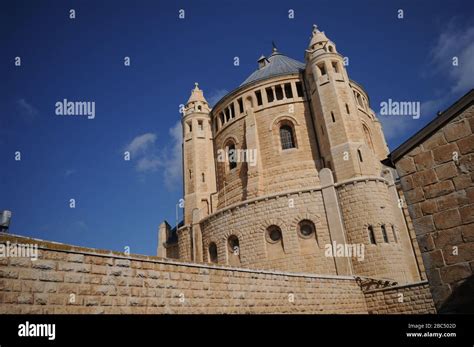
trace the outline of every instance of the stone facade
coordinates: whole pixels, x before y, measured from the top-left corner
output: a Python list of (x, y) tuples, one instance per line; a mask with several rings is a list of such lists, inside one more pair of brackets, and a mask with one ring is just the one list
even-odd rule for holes
[(474, 94), (472, 90), (391, 154), (391, 158), (397, 169), (408, 207), (414, 226), (421, 251), (432, 293), (438, 309), (450, 311), (453, 300), (460, 306), (461, 293), (467, 292), (468, 298), (473, 295), (474, 246), (474, 136), (472, 131), (474, 127)]
[[(407, 219), (398, 203), (400, 198), (391, 169), (380, 162), (389, 154), (380, 123), (369, 104), (369, 96), (359, 84), (349, 78), (342, 55), (338, 53), (335, 43), (315, 27), (303, 64), (285, 56), (274, 48), (271, 56), (259, 58), (259, 68), (237, 88), (221, 99), (211, 109), (197, 83), (183, 109), (184, 217), (183, 225), (176, 230), (163, 223), (160, 228), (158, 255), (190, 261), (233, 265), (256, 269), (305, 272), (330, 275), (357, 275), (389, 279), (402, 283), (418, 282), (425, 276), (418, 260), (419, 252)], [(326, 246), (334, 244), (364, 246), (365, 259), (337, 258), (325, 254)], [(231, 154), (246, 152), (245, 160), (233, 160)]]
[[(433, 306), (429, 307), (429, 299), (421, 295), (424, 289), (423, 283), (401, 290), (412, 306), (409, 311), (403, 304), (398, 306), (365, 293), (360, 283), (360, 279), (353, 276), (328, 276), (303, 273), (257, 270), (217, 265), (191, 263), (155, 257), (134, 255), (66, 245), (0, 233), (0, 244), (36, 244), (39, 249), (38, 259), (10, 257), (0, 259), (0, 314), (145, 314), (178, 313), (195, 314), (252, 313), (256, 314), (273, 313), (309, 313), (365, 314), (370, 312), (385, 313), (424, 313), (433, 311)], [(391, 292), (395, 296), (399, 289), (394, 286)]]

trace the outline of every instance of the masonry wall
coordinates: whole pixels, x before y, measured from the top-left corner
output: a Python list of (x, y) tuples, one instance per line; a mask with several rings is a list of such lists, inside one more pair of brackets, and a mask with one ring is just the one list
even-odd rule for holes
[[(240, 242), (238, 259), (242, 267), (285, 271), (306, 272), (336, 275), (334, 258), (325, 256), (325, 245), (331, 243), (325, 208), (320, 188), (267, 197), (245, 203), (226, 211), (209, 217), (200, 224), (203, 232), (203, 245), (204, 261), (209, 263), (209, 243), (214, 242), (217, 246), (219, 264), (231, 264), (231, 258), (232, 252), (228, 244), (228, 239), (231, 234), (237, 236)], [(303, 220), (308, 220), (314, 223), (316, 233), (309, 238), (302, 238), (298, 232), (298, 223)], [(267, 228), (273, 225), (279, 226), (282, 233), (282, 241), (274, 244), (267, 240)]]
[(0, 240), (3, 244), (7, 241), (21, 243), (38, 242), (40, 257), (35, 261), (25, 258), (0, 258), (0, 314), (11, 313), (363, 313), (367, 312), (364, 295), (353, 277), (336, 277), (242, 269), (171, 261), (155, 257), (139, 256), (125, 257), (123, 253), (116, 253), (3, 235)]
[(457, 289), (463, 285), (467, 285), (467, 278), (472, 283), (474, 264), (474, 137), (472, 131), (474, 127), (474, 107), (471, 106), (416, 147), (396, 163), (408, 206), (413, 222), (434, 299), (438, 308), (441, 309)]
[(436, 313), (436, 312), (427, 280), (422, 282), (400, 286), (366, 291), (365, 294), (369, 314), (414, 314), (422, 311), (426, 313)]

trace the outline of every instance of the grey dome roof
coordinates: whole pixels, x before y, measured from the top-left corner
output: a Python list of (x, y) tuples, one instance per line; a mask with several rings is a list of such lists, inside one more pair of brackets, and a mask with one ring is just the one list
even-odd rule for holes
[(276, 51), (274, 51), (268, 58), (264, 58), (263, 56), (259, 59), (259, 63), (263, 58), (266, 64), (262, 67), (252, 73), (240, 86), (256, 81), (270, 78), (274, 76), (280, 75), (291, 74), (299, 73), (305, 67), (304, 63), (298, 61), (288, 57)]

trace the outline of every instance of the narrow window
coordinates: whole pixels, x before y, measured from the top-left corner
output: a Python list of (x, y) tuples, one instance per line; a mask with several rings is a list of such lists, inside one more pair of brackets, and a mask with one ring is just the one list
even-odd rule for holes
[(244, 111), (243, 105), (243, 101), (242, 98), (240, 98), (237, 100), (239, 108), (239, 113), (243, 113)]
[(263, 104), (262, 100), (262, 96), (260, 91), (256, 91), (255, 93), (257, 100), (257, 105), (260, 106)]
[(283, 98), (283, 91), (281, 85), (277, 85), (276, 87), (275, 85), (275, 89), (276, 99), (278, 100), (282, 100)]
[(224, 113), (222, 112), (219, 113), (221, 124), (224, 125), (225, 123)]
[(188, 131), (191, 132), (192, 132), (192, 122), (187, 122), (188, 127)]
[(349, 107), (347, 103), (344, 105), (346, 106), (346, 110), (347, 114), (350, 114)]
[(332, 62), (332, 66), (335, 73), (339, 73), (338, 63), (336, 62)]
[(282, 125), (280, 128), (280, 136), (282, 148), (284, 150), (288, 149), (295, 148), (295, 144), (294, 140), (293, 131), (292, 127), (288, 125)]
[(205, 180), (205, 175), (206, 174), (202, 173), (202, 181), (204, 184)]
[(394, 225), (390, 226), (392, 227), (392, 231), (394, 239), (395, 242), (398, 243), (398, 239), (396, 234), (396, 230)]
[(292, 90), (291, 85), (290, 83), (286, 83), (284, 86), (285, 95), (287, 99), (293, 98)]
[(327, 75), (326, 74), (326, 69), (324, 63), (320, 64), (317, 65), (319, 69), (321, 76)]
[(381, 225), (382, 234), (384, 242), (386, 243), (390, 242), (388, 240), (388, 237), (385, 225)]
[(298, 97), (303, 97), (304, 95), (303, 91), (302, 84), (301, 82), (296, 82), (296, 86), (297, 92)]
[(362, 154), (359, 148), (357, 151), (358, 153), (359, 161), (362, 162), (363, 162)]
[(211, 263), (217, 263), (218, 261), (218, 256), (217, 247), (215, 243), (213, 242), (209, 244), (209, 258)]
[(372, 226), (370, 225), (369, 224), (368, 229), (369, 239), (371, 244), (376, 244), (376, 241), (374, 231)]
[(228, 155), (229, 165), (229, 169), (232, 170), (237, 167), (235, 144), (234, 145), (233, 143), (228, 146)]
[(331, 112), (332, 122), (334, 123), (336, 121), (335, 118), (334, 114), (335, 113)]
[(239, 256), (240, 254), (240, 248), (238, 236), (232, 235), (228, 237), (228, 245), (230, 253), (235, 256)]
[(202, 120), (198, 120), (198, 124), (199, 130), (203, 131), (203, 121)]
[(233, 102), (230, 106), (231, 116), (231, 118), (235, 118), (235, 111), (234, 104)]
[(230, 111), (228, 107), (224, 109), (226, 110), (224, 111), (225, 113), (226, 122), (228, 122), (230, 119)]
[(192, 170), (189, 170), (189, 179), (192, 179)]
[(274, 101), (274, 96), (273, 89), (269, 87), (264, 90), (266, 90), (267, 100), (269, 103)]

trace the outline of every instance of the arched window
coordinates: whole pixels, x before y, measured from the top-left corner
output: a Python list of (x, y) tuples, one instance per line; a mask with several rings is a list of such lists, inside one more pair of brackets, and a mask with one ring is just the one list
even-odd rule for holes
[(398, 243), (398, 239), (396, 234), (396, 230), (394, 225), (390, 226), (392, 227), (392, 231), (394, 239), (395, 242)]
[(228, 240), (227, 245), (228, 243), (229, 264), (234, 265), (239, 265), (240, 263), (240, 245), (238, 237), (234, 235), (229, 235)]
[(211, 263), (216, 263), (218, 262), (218, 258), (217, 245), (213, 242), (212, 241), (209, 245), (209, 259)]
[(202, 111), (202, 106), (200, 105), (198, 105), (197, 109), (199, 110), (197, 111)]
[(376, 242), (373, 226), (371, 225), (368, 226), (368, 231), (369, 239), (371, 244), (376, 244)]
[(328, 48), (329, 52), (333, 52), (334, 51), (332, 46), (328, 46)]
[(382, 234), (384, 242), (386, 243), (390, 242), (388, 240), (387, 230), (386, 232), (386, 227), (385, 225), (381, 225)]
[(281, 145), (283, 150), (294, 148), (296, 147), (295, 144), (294, 138), (293, 129), (290, 125), (285, 124), (280, 127), (280, 135)]
[(370, 134), (368, 127), (364, 124), (363, 125), (363, 129), (366, 141), (369, 146), (373, 151), (374, 149), (373, 142), (372, 142)]
[(235, 144), (231, 142), (228, 146), (228, 153), (229, 169), (232, 170), (236, 168), (237, 166), (237, 165)]

